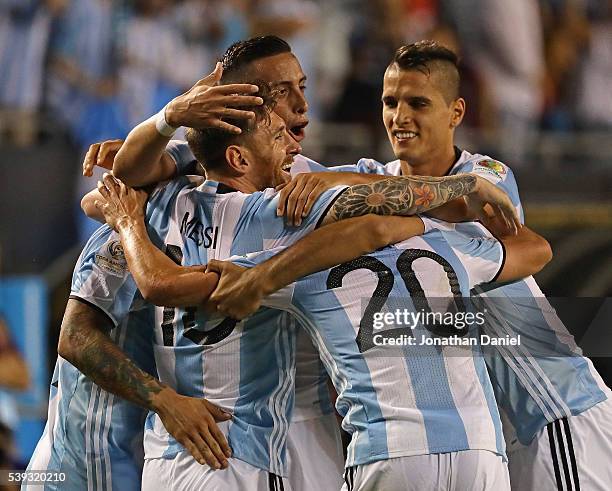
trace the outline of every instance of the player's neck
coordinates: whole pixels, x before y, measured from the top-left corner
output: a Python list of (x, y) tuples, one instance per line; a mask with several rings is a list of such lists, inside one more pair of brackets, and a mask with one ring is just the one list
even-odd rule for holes
[(243, 176), (229, 176), (219, 173), (212, 172), (208, 172), (208, 179), (219, 182), (231, 188), (244, 193), (250, 194), (260, 190), (247, 177)]
[(430, 176), (439, 177), (446, 175), (447, 173), (454, 164), (456, 160), (456, 156), (454, 147), (450, 147), (449, 151), (445, 152), (443, 156), (428, 160), (424, 162), (411, 162), (400, 160), (401, 168), (401, 174), (404, 175)]

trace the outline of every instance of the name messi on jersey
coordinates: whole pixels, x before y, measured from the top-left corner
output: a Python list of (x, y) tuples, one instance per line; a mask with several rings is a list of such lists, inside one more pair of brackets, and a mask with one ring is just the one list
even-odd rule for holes
[(204, 227), (201, 221), (197, 217), (193, 217), (190, 221), (190, 213), (186, 212), (181, 220), (180, 233), (187, 238), (195, 242), (198, 247), (211, 248), (209, 247), (215, 248), (217, 243), (217, 239), (219, 227), (217, 226), (212, 226)]

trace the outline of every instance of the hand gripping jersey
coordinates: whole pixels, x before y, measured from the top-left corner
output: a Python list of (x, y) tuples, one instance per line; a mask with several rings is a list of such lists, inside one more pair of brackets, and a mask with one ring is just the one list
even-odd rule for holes
[[(42, 489), (49, 490), (58, 489), (72, 491), (121, 489), (135, 491), (140, 489), (143, 460), (142, 445), (146, 410), (101, 389), (66, 360), (58, 357), (51, 382), (47, 425), (29, 464), (29, 470), (65, 473), (66, 481), (46, 484)], [(86, 245), (78, 260), (73, 274), (70, 298), (83, 302), (104, 313), (115, 327), (110, 333), (112, 340), (142, 369), (154, 376), (155, 372), (152, 344), (153, 307), (146, 304), (136, 292), (136, 286), (128, 272), (119, 237), (108, 226), (103, 226), (94, 233)]]
[[(573, 338), (532, 277), (501, 286), (480, 294), (481, 307), (487, 306), (489, 313), (484, 329), (492, 336), (521, 335), (521, 346), (492, 346), (486, 350), (486, 360), (498, 403), (508, 417), (521, 443), (528, 444), (539, 430), (552, 421), (578, 414), (609, 397), (610, 391), (594, 368), (591, 361), (582, 355)], [(447, 174), (473, 173), (486, 179), (502, 189), (509, 195), (522, 221), (525, 221), (515, 178), (509, 167), (485, 155), (474, 154), (456, 149), (457, 159)], [(295, 173), (333, 170), (394, 175), (401, 175), (400, 160), (383, 164), (371, 159), (362, 159), (355, 165), (328, 168), (302, 156), (298, 156), (292, 169)], [(458, 223), (454, 229), (467, 234), (481, 234), (480, 227), (474, 229), (471, 223)]]
[[(308, 331), (338, 392), (336, 408), (343, 417), (343, 428), (352, 435), (346, 462), (347, 467), (403, 456), (481, 449), (504, 455), (504, 444), (499, 415), (476, 335), (473, 345), (465, 346), (428, 344), (446, 337), (430, 322), (404, 323), (396, 318), (383, 326), (376, 324), (383, 313), (427, 311), (434, 301), (456, 307), (461, 311), (469, 310), (469, 290), (477, 284), (493, 280), (501, 266), (503, 253), (500, 243), (490, 238), (470, 238), (458, 233), (433, 230), (421, 237), (413, 238), (327, 270), (301, 279), (267, 299), (267, 305), (291, 312)], [(234, 260), (240, 265), (251, 266), (268, 258), (270, 252)], [(385, 339), (401, 339), (402, 345), (384, 345)], [(407, 344), (406, 338), (412, 338), (415, 344)]]
[[(227, 436), (235, 458), (278, 475), (286, 475), (285, 441), (293, 400), (296, 329), (278, 311), (264, 310), (242, 322), (211, 316), (198, 309), (157, 308), (155, 329), (155, 356), (160, 379), (184, 395), (206, 398), (233, 413)], [(273, 190), (248, 194), (236, 192), (214, 181), (206, 181), (197, 187), (187, 178), (179, 178), (154, 192), (148, 204), (148, 219), (151, 238), (176, 262), (185, 265), (202, 265), (213, 259), (220, 259), (293, 243), (313, 229), (343, 188), (329, 190), (317, 201), (311, 214), (299, 227), (285, 227), (284, 218), (276, 216), (278, 197)], [(183, 449), (167, 432), (155, 414), (149, 414), (145, 433), (145, 458), (171, 458)]]

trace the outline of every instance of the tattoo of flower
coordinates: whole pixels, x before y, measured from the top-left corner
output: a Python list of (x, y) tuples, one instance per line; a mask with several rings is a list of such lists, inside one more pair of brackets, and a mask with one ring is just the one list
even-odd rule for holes
[(434, 193), (430, 187), (425, 183), (423, 186), (415, 188), (414, 192), (418, 197), (414, 203), (418, 206), (423, 206), (428, 207), (435, 197)]

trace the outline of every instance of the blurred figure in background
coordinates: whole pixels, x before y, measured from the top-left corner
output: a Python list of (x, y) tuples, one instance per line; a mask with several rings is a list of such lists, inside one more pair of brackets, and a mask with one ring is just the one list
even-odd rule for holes
[(579, 79), (577, 107), (577, 119), (581, 128), (596, 130), (609, 130), (612, 126), (612, 98), (610, 97), (612, 84), (612, 1), (608, 0), (597, 2), (597, 8), (591, 9), (594, 20), (590, 34), (590, 46), (585, 54), (579, 74)]
[(191, 86), (204, 72), (210, 61), (204, 48), (198, 49), (197, 45), (186, 46), (181, 33), (173, 21), (172, 0), (135, 0), (133, 15), (128, 18), (124, 25), (120, 47), (119, 67), (120, 97), (122, 105), (127, 111), (126, 117), (128, 126), (132, 127), (161, 109), (167, 100), (171, 99)]
[(463, 13), (458, 12), (460, 6), (449, 1), (445, 2), (446, 11), (457, 20), (461, 43), (486, 81), (494, 108), (493, 119), (501, 133), (499, 154), (508, 164), (516, 166), (525, 165), (526, 154), (533, 142), (534, 130), (538, 129), (543, 103), (542, 82), (545, 68), (540, 10), (537, 0), (470, 0), (470, 10), (462, 4)]
[(58, 20), (51, 46), (48, 87), (48, 103), (55, 119), (65, 126), (75, 143), (84, 148), (94, 141), (114, 137), (125, 132), (125, 124), (117, 113), (118, 109), (114, 96), (117, 90), (117, 58), (116, 41), (118, 37), (120, 16), (125, 13), (123, 9), (117, 9), (112, 0), (69, 0), (63, 14)]
[(65, 0), (5, 0), (0, 3), (0, 76), (0, 142), (5, 133), (13, 143), (20, 146), (26, 146), (34, 144), (38, 128), (38, 113), (41, 104), (44, 79), (44, 66), (51, 26), (52, 17), (63, 8)]
[(249, 2), (245, 0), (186, 0), (177, 4), (173, 9), (174, 22), (183, 35), (186, 46), (185, 49), (195, 49), (194, 55), (198, 61), (202, 57), (201, 50), (206, 52), (206, 63), (199, 76), (204, 73), (209, 66), (214, 65), (214, 60), (220, 56), (228, 46), (241, 39), (249, 37)]
[(0, 469), (20, 469), (24, 467), (18, 460), (14, 446), (13, 437), (18, 421), (18, 412), (12, 391), (23, 391), (29, 388), (30, 380), (27, 365), (11, 340), (9, 330), (4, 318), (0, 315)]
[[(250, 16), (251, 36), (266, 35), (272, 34), (280, 37), (289, 43), (295, 56), (299, 59), (304, 72), (309, 74), (308, 79), (308, 90), (317, 93), (317, 73), (318, 53), (317, 53), (320, 16), (320, 9), (318, 4), (309, 0), (253, 0), (251, 4)], [(320, 108), (315, 100), (311, 99), (308, 110), (311, 120), (320, 118)]]
[(541, 7), (544, 37), (546, 66), (544, 82), (544, 104), (542, 120), (542, 127), (547, 130), (566, 131), (575, 129), (575, 112), (572, 108), (575, 104), (577, 93), (581, 62), (589, 43), (590, 33), (590, 27), (585, 6), (573, 1), (562, 1), (546, 0), (541, 2)]

